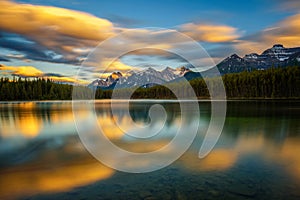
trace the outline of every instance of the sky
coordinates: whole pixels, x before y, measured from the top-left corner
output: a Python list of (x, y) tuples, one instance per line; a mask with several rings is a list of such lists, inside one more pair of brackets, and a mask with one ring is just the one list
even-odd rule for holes
[(121, 71), (125, 76), (128, 70), (137, 70), (150, 66), (162, 69), (167, 66), (175, 68), (190, 63), (199, 65), (199, 69), (207, 69), (233, 53), (243, 56), (254, 52), (259, 53), (275, 44), (279, 43), (287, 47), (300, 46), (300, 0), (250, 0), (246, 1), (236, 0), (227, 1), (221, 0), (174, 1), (170, 0), (161, 1), (157, 0), (148, 1), (126, 0), (30, 0), (17, 1), (7, 0), (0, 0), (0, 77), (41, 77), (50, 78), (55, 81), (83, 84), (87, 84), (95, 78), (104, 77), (115, 71)]

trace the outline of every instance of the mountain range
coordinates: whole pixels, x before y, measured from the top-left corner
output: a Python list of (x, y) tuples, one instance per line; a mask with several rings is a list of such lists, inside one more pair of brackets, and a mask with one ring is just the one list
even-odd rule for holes
[(118, 87), (121, 88), (125, 88), (137, 86), (150, 87), (154, 85), (155, 84), (144, 84), (148, 82), (159, 84), (162, 84), (173, 81), (185, 76), (188, 73), (194, 73), (188, 68), (183, 66), (179, 68), (175, 69), (168, 67), (161, 71), (155, 70), (154, 68), (150, 67), (140, 71), (129, 71), (126, 76), (124, 76), (119, 72), (114, 72), (105, 79), (98, 79), (92, 82), (89, 86), (92, 87), (99, 87), (103, 89), (113, 89), (118, 81)]
[[(226, 58), (218, 64), (216, 66), (221, 74), (222, 75), (230, 73), (236, 73), (244, 71), (263, 70), (273, 67), (283, 67), (291, 65), (299, 65), (300, 61), (300, 47), (292, 48), (286, 48), (280, 44), (275, 44), (273, 47), (266, 50), (261, 54), (254, 53), (248, 54), (243, 57), (239, 57), (236, 53)], [(196, 78), (201, 77), (200, 72), (193, 72), (191, 66), (184, 66), (179, 68), (175, 69), (168, 67), (161, 71), (155, 70), (154, 68), (150, 67), (140, 71), (133, 71), (127, 72), (127, 75), (125, 76), (120, 72), (114, 72), (109, 76), (105, 79), (98, 79), (92, 82), (89, 86), (94, 87), (105, 89), (113, 89), (118, 81), (118, 88), (125, 88), (137, 86), (150, 87), (154, 84), (144, 84), (150, 82), (154, 82), (158, 84), (162, 84), (170, 82), (176, 82), (181, 80), (184, 78), (188, 80)], [(214, 76), (211, 69), (204, 72), (208, 76)]]
[(235, 54), (228, 57), (218, 64), (217, 66), (221, 74), (234, 73), (245, 71), (260, 70), (269, 69), (267, 68), (273, 67), (293, 65), (298, 62), (300, 62), (300, 47), (292, 48), (286, 48), (280, 44), (276, 44), (271, 48), (266, 50), (260, 55), (256, 53), (247, 54), (242, 58)]

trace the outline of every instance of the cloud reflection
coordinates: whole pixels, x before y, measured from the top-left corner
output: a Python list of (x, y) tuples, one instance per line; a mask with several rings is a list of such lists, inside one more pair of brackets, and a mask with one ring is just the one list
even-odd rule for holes
[[(74, 188), (94, 183), (94, 182), (106, 179), (110, 177), (114, 174), (114, 170), (101, 164), (90, 156), (83, 148), (80, 144), (77, 145), (73, 140), (65, 145), (65, 147), (59, 151), (53, 151), (49, 150), (33, 161), (25, 164), (13, 166), (2, 169), (1, 168), (0, 190), (0, 198), (5, 199), (16, 198), (33, 195), (44, 193), (54, 193), (68, 191)], [(78, 150), (78, 145), (81, 148)]]

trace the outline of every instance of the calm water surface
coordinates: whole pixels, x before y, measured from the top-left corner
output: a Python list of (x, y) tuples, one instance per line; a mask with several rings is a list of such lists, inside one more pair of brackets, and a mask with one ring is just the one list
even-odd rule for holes
[[(200, 119), (200, 127), (194, 142), (187, 152), (171, 165), (155, 172), (140, 174), (132, 174), (116, 171), (98, 162), (84, 148), (76, 131), (74, 122), (71, 102), (24, 102), (0, 103), (0, 199), (300, 199), (300, 101), (229, 101), (226, 122), (221, 136), (215, 148), (205, 159), (198, 159), (198, 152), (210, 120), (210, 102), (200, 101), (199, 106), (201, 112), (200, 116), (195, 113), (191, 106), (189, 118), (185, 122), (187, 127), (196, 126), (194, 122)], [(180, 123), (180, 107), (178, 102), (135, 101), (130, 104), (130, 116), (126, 115), (125, 108), (121, 101), (116, 114), (112, 116), (109, 101), (99, 101), (95, 104), (97, 115), (97, 120), (110, 140), (124, 149), (136, 152), (148, 152), (156, 150), (167, 144), (173, 137)], [(126, 127), (131, 117), (136, 123), (143, 124), (149, 123), (148, 110), (154, 103), (161, 103), (165, 108), (168, 115), (166, 124), (162, 131), (162, 136), (147, 141), (131, 140), (119, 129), (113, 125), (116, 120)], [(89, 115), (89, 111), (79, 107), (78, 114), (82, 121)]]

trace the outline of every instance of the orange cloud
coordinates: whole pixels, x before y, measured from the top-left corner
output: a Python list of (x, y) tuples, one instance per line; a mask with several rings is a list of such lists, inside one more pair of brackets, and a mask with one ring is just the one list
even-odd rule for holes
[(106, 59), (100, 64), (103, 66), (108, 66), (108, 69), (112, 68), (113, 70), (120, 71), (125, 72), (123, 71), (128, 71), (133, 69), (133, 67), (125, 64), (119, 60), (110, 61), (112, 60), (110, 59)]
[(0, 71), (10, 71), (12, 75), (13, 74), (18, 76), (31, 77), (39, 77), (43, 75), (43, 72), (31, 66), (10, 66), (0, 65)]
[(73, 83), (83, 85), (85, 85), (90, 83), (90, 81), (80, 80), (75, 78), (67, 77), (59, 77), (51, 76), (47, 76), (44, 78), (49, 78), (51, 80), (55, 82)]
[[(49, 50), (59, 57), (55, 58), (62, 60), (59, 62), (80, 62), (79, 55), (85, 55), (100, 42), (115, 34), (114, 25), (109, 21), (105, 19), (99, 18), (90, 14), (73, 10), (49, 6), (44, 6), (18, 3), (10, 1), (0, 1), (0, 26), (0, 30), (10, 33), (15, 33), (34, 43), (30, 44), (33, 49), (37, 49), (41, 51), (41, 55), (45, 54), (45, 58), (38, 57), (38, 59), (44, 59), (48, 56), (51, 62), (51, 55), (48, 55), (45, 51)], [(37, 56), (31, 56), (33, 52), (29, 49), (24, 50), (27, 58), (37, 59)]]
[(48, 40), (52, 38), (55, 39), (59, 34), (80, 39), (95, 40), (103, 40), (112, 35), (113, 35), (113, 24), (108, 20), (99, 18), (83, 12), (48, 6), (41, 6), (26, 4), (20, 4), (8, 1), (0, 1), (0, 18), (5, 20), (0, 20), (0, 29), (10, 32), (31, 36), (43, 37)]
[(75, 78), (62, 76), (45, 76), (45, 74), (40, 70), (32, 66), (9, 66), (1, 65), (0, 63), (0, 71), (6, 71), (3, 73), (10, 74), (22, 77), (39, 77), (48, 78), (56, 82), (63, 82), (79, 84), (83, 84), (83, 85), (91, 83), (89, 82), (91, 81), (80, 80)]
[(237, 50), (238, 50), (240, 54), (246, 54), (254, 52), (260, 52), (265, 49), (270, 47), (274, 44), (282, 44), (287, 47), (291, 47), (300, 46), (300, 14), (296, 14), (285, 19), (279, 22), (272, 27), (268, 28), (249, 38), (245, 40), (240, 40), (235, 46)]
[[(183, 42), (184, 37), (179, 37), (173, 32), (168, 30), (128, 29), (114, 26), (112, 22), (92, 15), (87, 13), (57, 7), (36, 5), (18, 3), (10, 1), (0, 1), (0, 18), (6, 20), (0, 20), (0, 29), (6, 32), (18, 34), (26, 39), (34, 42), (32, 45), (35, 52), (40, 52), (38, 59), (44, 60), (43, 56), (47, 57), (47, 61), (67, 62), (78, 63), (85, 59), (80, 56), (85, 56), (99, 43), (117, 34), (126, 32), (121, 41), (108, 42), (101, 54), (104, 59), (108, 59), (113, 58), (114, 52), (122, 48), (125, 53), (127, 48), (131, 54), (140, 55), (149, 55), (170, 56), (162, 50), (170, 50), (181, 47), (175, 46)], [(234, 27), (224, 25), (196, 24), (191, 23), (179, 26), (178, 30), (186, 34), (199, 41), (214, 42), (228, 42), (236, 39), (239, 35)], [(25, 52), (25, 58), (37, 59), (37, 56), (29, 56), (33, 54), (32, 50), (24, 48), (23, 53)], [(119, 68), (129, 67), (119, 63), (116, 70)], [(148, 35), (154, 36), (147, 38), (143, 36)], [(141, 51), (141, 47), (149, 48)], [(160, 40), (156, 40), (152, 38), (160, 38)], [(131, 51), (136, 48), (140, 50)]]
[(211, 43), (226, 42), (230, 42), (240, 37), (238, 33), (236, 28), (230, 26), (222, 25), (201, 24), (187, 23), (189, 24), (184, 24), (179, 27), (179, 31), (180, 31), (198, 41), (211, 42)]

